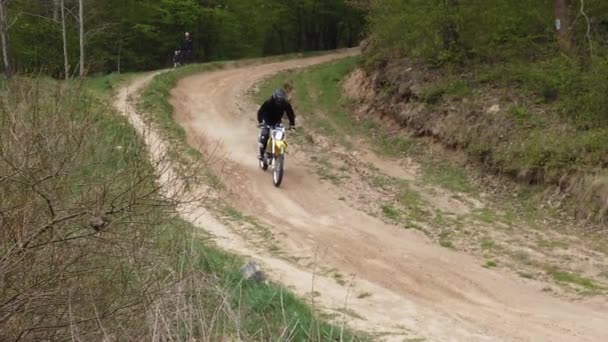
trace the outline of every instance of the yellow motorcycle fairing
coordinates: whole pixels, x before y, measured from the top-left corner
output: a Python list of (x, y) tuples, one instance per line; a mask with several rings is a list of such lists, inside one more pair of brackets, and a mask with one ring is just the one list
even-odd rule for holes
[(285, 152), (288, 146), (287, 142), (283, 140), (279, 141), (274, 140), (274, 148), (270, 145), (273, 143), (271, 138), (268, 144), (268, 150), (273, 151), (274, 155), (279, 155)]

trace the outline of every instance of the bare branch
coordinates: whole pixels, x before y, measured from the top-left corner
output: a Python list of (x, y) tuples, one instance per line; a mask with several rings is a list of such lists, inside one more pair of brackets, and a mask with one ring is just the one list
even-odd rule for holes
[(585, 11), (585, 4), (584, 0), (580, 0), (580, 14), (585, 18), (586, 22), (587, 29), (586, 30), (586, 37), (588, 41), (590, 53), (591, 56), (593, 56), (593, 46), (591, 36), (591, 23), (589, 18)]
[(85, 215), (90, 212), (87, 211), (65, 216), (60, 218), (56, 218), (42, 228), (25, 242), (21, 244), (21, 248), (23, 249), (27, 248), (30, 244), (49, 229), (62, 222), (74, 219)]
[(19, 12), (15, 17), (11, 23), (9, 24), (8, 24), (6, 29), (7, 31), (11, 29), (11, 28), (18, 20), (23, 13), (24, 12)]
[(84, 33), (85, 38), (89, 36), (90, 35), (103, 31), (104, 31), (117, 25), (115, 24), (105, 24), (100, 27), (95, 29), (92, 29)]

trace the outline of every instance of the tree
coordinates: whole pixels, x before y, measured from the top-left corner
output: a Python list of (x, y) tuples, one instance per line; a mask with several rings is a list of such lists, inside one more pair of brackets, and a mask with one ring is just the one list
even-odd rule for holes
[(572, 51), (571, 21), (570, 10), (570, 0), (555, 0), (554, 4), (555, 18), (555, 26), (557, 34), (557, 39), (561, 50), (565, 53), (570, 54)]
[(59, 21), (60, 11), (61, 11), (60, 7), (63, 7), (63, 0), (53, 0), (53, 20), (55, 21)]
[(79, 75), (81, 78), (85, 76), (86, 71), (85, 66), (85, 60), (84, 37), (84, 9), (83, 0), (79, 0), (79, 35), (80, 57), (80, 71)]
[(60, 0), (60, 9), (61, 15), (62, 33), (63, 50), (64, 60), (64, 76), (67, 81), (69, 78), (70, 72), (68, 55), (67, 44), (67, 35), (65, 15), (65, 5), (64, 0)]
[(12, 68), (10, 63), (9, 54), (9, 41), (8, 32), (9, 26), (7, 16), (7, 7), (9, 0), (0, 0), (0, 37), (2, 49), (4, 73), (5, 73), (6, 77), (10, 77), (12, 74)]

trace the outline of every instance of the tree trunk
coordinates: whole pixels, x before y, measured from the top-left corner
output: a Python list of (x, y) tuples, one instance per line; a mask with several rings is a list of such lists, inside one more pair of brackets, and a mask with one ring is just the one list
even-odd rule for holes
[(9, 49), (8, 25), (6, 11), (7, 13), (6, 5), (8, 2), (8, 0), (0, 0), (0, 37), (2, 49), (3, 64), (5, 76), (8, 78), (12, 76), (12, 68), (10, 62), (8, 49)]
[(67, 42), (66, 24), (65, 17), (65, 13), (64, 0), (60, 0), (61, 11), (62, 35), (63, 44), (64, 64), (64, 76), (66, 80), (68, 80), (70, 75), (70, 70), (68, 57)]
[(123, 43), (122, 39), (120, 39), (118, 51), (117, 62), (117, 73), (120, 74), (121, 72), (121, 59), (122, 47)]
[(80, 71), (79, 75), (81, 78), (85, 76), (86, 71), (85, 66), (85, 60), (84, 37), (84, 13), (83, 0), (79, 0), (79, 31), (80, 53)]
[(57, 22), (58, 20), (59, 22), (60, 10), (60, 6), (63, 6), (63, 0), (53, 0), (53, 20)]
[(571, 34), (571, 27), (570, 4), (570, 0), (555, 0), (554, 4), (555, 16), (555, 26), (557, 35), (557, 39), (561, 50), (565, 53), (570, 54), (572, 50), (573, 44)]
[(446, 19), (442, 26), (442, 33), (444, 49), (450, 51), (454, 51), (460, 49), (460, 36), (458, 31), (457, 24), (454, 17), (458, 11), (459, 1), (457, 0), (445, 0), (444, 3), (446, 14)]

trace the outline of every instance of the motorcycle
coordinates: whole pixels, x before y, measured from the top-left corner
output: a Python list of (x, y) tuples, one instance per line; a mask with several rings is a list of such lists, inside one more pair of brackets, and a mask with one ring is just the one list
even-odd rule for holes
[(173, 68), (177, 68), (181, 66), (182, 66), (182, 59), (183, 55), (182, 51), (178, 49), (174, 51), (173, 60)]
[(273, 183), (275, 187), (279, 187), (282, 183), (284, 172), (284, 167), (286, 150), (288, 145), (286, 141), (286, 129), (281, 126), (273, 127), (265, 126), (271, 129), (266, 150), (266, 155), (259, 161), (259, 165), (262, 170), (265, 171), (270, 167), (272, 167), (273, 177)]

